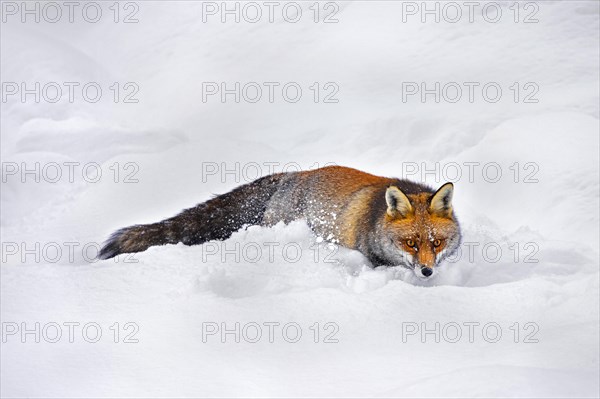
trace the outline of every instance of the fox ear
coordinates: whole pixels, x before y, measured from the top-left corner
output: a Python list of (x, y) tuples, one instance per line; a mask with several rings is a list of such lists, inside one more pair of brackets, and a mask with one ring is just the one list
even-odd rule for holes
[(429, 210), (430, 214), (436, 214), (442, 216), (450, 216), (452, 212), (452, 203), (453, 191), (454, 187), (452, 183), (448, 182), (441, 186), (432, 197), (430, 201)]
[(413, 210), (412, 206), (408, 198), (401, 190), (394, 186), (391, 186), (387, 188), (385, 196), (387, 205), (387, 212), (390, 216), (394, 217), (399, 216), (403, 217), (412, 212)]

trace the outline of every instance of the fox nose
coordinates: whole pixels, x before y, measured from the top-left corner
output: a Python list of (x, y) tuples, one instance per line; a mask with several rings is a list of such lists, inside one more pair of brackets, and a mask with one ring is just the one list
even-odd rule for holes
[(421, 272), (425, 277), (429, 277), (433, 274), (433, 270), (432, 269), (427, 267), (423, 267), (422, 269), (421, 267)]

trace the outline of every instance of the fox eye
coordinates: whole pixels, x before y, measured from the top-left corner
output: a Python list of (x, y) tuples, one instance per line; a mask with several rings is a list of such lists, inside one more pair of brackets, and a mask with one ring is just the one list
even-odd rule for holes
[(406, 244), (410, 247), (415, 247), (415, 243), (412, 239), (408, 239), (407, 241), (406, 239)]
[(441, 240), (437, 239), (433, 242), (434, 247), (439, 247), (441, 244)]

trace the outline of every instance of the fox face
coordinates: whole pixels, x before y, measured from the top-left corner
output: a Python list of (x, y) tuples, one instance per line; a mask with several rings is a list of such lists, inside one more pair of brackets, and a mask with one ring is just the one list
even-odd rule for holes
[(431, 277), (435, 272), (435, 268), (447, 257), (455, 252), (460, 243), (460, 233), (459, 226), (453, 215), (452, 207), (453, 183), (446, 183), (433, 194), (429, 193), (422, 193), (406, 195), (395, 186), (388, 187), (386, 191), (387, 210), (384, 223), (384, 233), (387, 239), (387, 244), (385, 250), (387, 256), (398, 261), (400, 265), (411, 268), (418, 277), (425, 278)]

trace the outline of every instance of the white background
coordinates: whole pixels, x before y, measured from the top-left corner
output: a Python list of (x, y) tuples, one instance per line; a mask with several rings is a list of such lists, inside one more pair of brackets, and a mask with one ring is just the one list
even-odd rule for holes
[[(204, 14), (201, 2), (136, 1), (135, 6), (118, 5), (120, 22), (114, 23), (114, 2), (100, 2), (103, 13), (97, 24), (83, 19), (81, 2), (70, 23), (66, 6), (58, 23), (3, 11), (1, 33), (1, 81), (2, 230), (1, 315), (4, 333), (1, 349), (1, 395), (7, 397), (355, 396), (414, 397), (478, 396), (493, 397), (599, 396), (599, 180), (599, 14), (597, 1), (501, 3), (501, 17), (494, 23), (496, 7), (481, 11), (487, 3), (478, 3), (470, 23), (468, 8), (458, 3), (463, 17), (452, 23), (456, 11), (438, 2), (441, 18), (407, 13), (413, 7), (390, 1), (339, 2), (334, 24), (322, 21), (334, 8), (321, 5), (317, 24), (312, 2), (302, 2), (302, 15), (296, 24), (284, 20), (280, 2), (270, 23), (267, 6), (258, 2), (263, 14), (258, 22)], [(258, 261), (206, 255), (210, 247), (161, 246), (128, 258), (90, 262), (95, 246), (120, 227), (161, 220), (253, 178), (256, 170), (243, 166), (259, 164), (263, 175), (274, 161), (276, 171), (336, 163), (387, 176), (404, 177), (438, 186), (449, 179), (455, 182), (454, 208), (462, 224), (465, 242), (477, 244), (472, 260), (464, 246), (462, 259), (444, 266), (436, 277), (423, 283), (401, 269), (372, 270), (361, 254), (340, 248), (333, 263), (314, 258), (315, 238), (303, 222), (240, 231), (224, 244), (228, 249), (258, 244), (265, 251)], [(203, 95), (205, 83), (279, 82), (272, 104), (266, 90), (258, 103)], [(280, 322), (271, 344), (266, 326), (258, 343), (228, 335), (202, 336), (207, 322), (228, 327)], [(56, 81), (65, 90), (57, 103), (5, 93), (7, 81), (32, 88)], [(416, 95), (402, 99), (408, 81), (431, 88), (455, 82), (465, 89), (457, 102)], [(314, 102), (310, 85), (335, 83), (337, 103)], [(50, 327), (36, 335), (5, 334), (12, 327), (35, 329), (61, 324), (63, 336), (56, 344), (48, 342), (56, 333)], [(288, 343), (281, 334), (282, 325), (298, 322), (303, 334), (297, 343)], [(81, 329), (85, 323), (99, 323), (103, 335), (96, 344), (85, 341)], [(295, 104), (282, 98), (281, 86), (295, 81), (304, 91)], [(104, 90), (95, 104), (82, 98), (81, 86), (94, 81)], [(98, 163), (103, 174), (97, 183), (82, 179), (82, 167)], [(280, 250), (288, 242), (302, 247), (302, 258), (292, 263)], [(482, 86), (491, 82), (503, 89), (497, 103), (483, 97)], [(439, 344), (434, 334), (402, 336), (411, 327), (434, 329), (440, 323)], [(496, 334), (481, 335), (486, 323), (497, 323), (503, 333), (498, 342), (487, 342)], [(124, 343), (126, 322), (136, 323), (138, 343)], [(452, 344), (442, 328), (462, 325), (462, 339)], [(43, 176), (42, 169), (54, 162), (62, 166), (63, 177), (53, 184), (54, 172)], [(137, 84), (136, 103), (123, 103), (126, 82)], [(324, 343), (324, 323), (337, 325), (336, 343)], [(538, 88), (534, 103), (524, 102), (527, 82)], [(489, 243), (503, 251), (498, 261), (481, 249)], [(536, 327), (535, 342), (526, 342), (526, 322)], [(488, 163), (498, 164), (503, 175), (495, 183), (493, 169), (482, 170)], [(64, 82), (80, 83), (71, 103)], [(267, 257), (266, 242), (279, 243), (274, 260)], [(65, 322), (80, 323), (70, 344)], [(471, 103), (464, 81), (478, 83)], [(480, 322), (470, 343), (466, 322)], [(116, 82), (122, 90), (116, 104), (110, 86)], [(63, 162), (75, 162), (73, 183)], [(321, 333), (316, 344), (311, 326), (318, 321)], [(25, 174), (22, 167), (33, 169), (38, 161), (41, 173)], [(119, 342), (114, 344), (114, 322), (119, 322)], [(133, 10), (138, 23), (122, 23)], [(66, 243), (78, 243), (71, 260)], [(123, 182), (133, 169), (137, 183)], [(521, 91), (517, 103), (512, 88), (516, 82)], [(217, 175), (202, 173), (217, 164)], [(87, 256), (80, 248), (93, 243)]]

